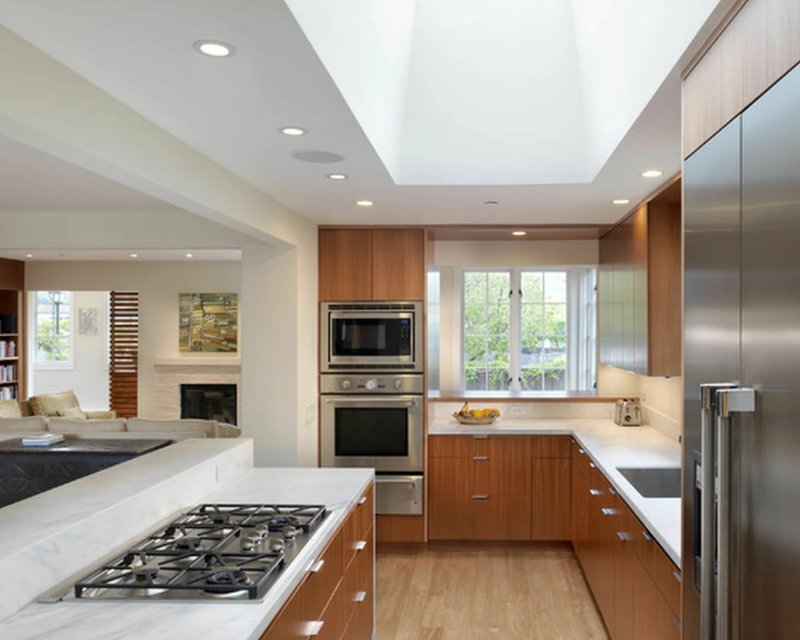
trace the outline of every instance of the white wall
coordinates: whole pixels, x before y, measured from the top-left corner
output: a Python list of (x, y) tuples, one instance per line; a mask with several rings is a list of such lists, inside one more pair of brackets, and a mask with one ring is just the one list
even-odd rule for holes
[(677, 441), (682, 432), (683, 414), (683, 377), (666, 378), (641, 376), (630, 372), (604, 365), (598, 365), (598, 395), (605, 396), (638, 397), (642, 403), (645, 422)]
[[(241, 292), (241, 263), (220, 261), (202, 262), (29, 262), (26, 271), (27, 286), (31, 290), (70, 290), (74, 291), (121, 290), (139, 291), (140, 318), (139, 413), (140, 417), (155, 417), (154, 364), (157, 359), (178, 357), (178, 298), (180, 293), (195, 292)], [(60, 379), (66, 382), (71, 378), (69, 386), (62, 384), (55, 389), (74, 388), (82, 405), (92, 409), (97, 406), (84, 397), (76, 368), (73, 376), (63, 375)], [(76, 335), (76, 356), (80, 353), (80, 346), (85, 343), (87, 337)], [(94, 294), (76, 294), (75, 313), (86, 297)], [(40, 391), (38, 382), (42, 372), (35, 370), (33, 378), (34, 390)], [(81, 358), (81, 371), (88, 372), (91, 363)], [(59, 380), (54, 372), (48, 372), (47, 382)], [(105, 389), (106, 402), (98, 406), (107, 406), (107, 383)], [(195, 354), (184, 354), (188, 358)]]
[[(74, 390), (83, 409), (108, 409), (108, 372), (107, 343), (108, 293), (103, 291), (75, 291), (72, 296), (73, 363), (69, 369), (41, 368), (31, 361), (32, 370), (30, 378), (29, 395), (60, 391), (70, 389)], [(78, 328), (79, 309), (98, 309), (98, 330), (96, 335), (81, 335)], [(34, 354), (34, 349), (29, 349), (28, 353)], [(28, 334), (33, 338), (33, 331)], [(28, 317), (33, 318), (33, 312)]]
[(544, 240), (514, 241), (437, 241), (433, 243), (433, 265), (437, 267), (506, 267), (598, 265), (598, 240)]

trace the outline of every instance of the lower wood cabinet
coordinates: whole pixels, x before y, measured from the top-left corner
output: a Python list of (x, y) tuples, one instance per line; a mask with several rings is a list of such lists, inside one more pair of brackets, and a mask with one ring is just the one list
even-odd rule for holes
[(558, 436), (478, 436), (432, 436), (429, 440), (429, 470), (430, 486), (429, 539), (436, 540), (570, 540), (571, 467), (570, 438)]
[(290, 640), (314, 638), (318, 640), (371, 640), (374, 623), (373, 607), (374, 547), (374, 490), (372, 486), (363, 496), (286, 604), (262, 636), (260, 640)]
[(575, 441), (572, 446), (573, 510), (571, 528), (575, 550), (585, 576), (612, 640), (678, 640), (680, 636), (680, 572), (599, 470)]

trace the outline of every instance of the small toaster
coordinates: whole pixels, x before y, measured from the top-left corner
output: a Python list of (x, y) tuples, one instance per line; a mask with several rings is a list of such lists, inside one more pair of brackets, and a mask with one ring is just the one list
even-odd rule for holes
[(617, 425), (624, 426), (640, 426), (642, 422), (642, 414), (640, 402), (637, 400), (625, 399), (621, 399), (616, 402), (614, 420)]

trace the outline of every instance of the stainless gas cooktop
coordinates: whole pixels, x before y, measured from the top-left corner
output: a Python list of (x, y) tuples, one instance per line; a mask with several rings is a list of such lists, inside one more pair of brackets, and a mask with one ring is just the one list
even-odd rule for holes
[(102, 565), (74, 585), (74, 596), (79, 599), (107, 600), (132, 599), (161, 600), (220, 600), (235, 601), (260, 600), (283, 569), (293, 560), (326, 515), (325, 507), (300, 505), (203, 504), (190, 510), (111, 561)]

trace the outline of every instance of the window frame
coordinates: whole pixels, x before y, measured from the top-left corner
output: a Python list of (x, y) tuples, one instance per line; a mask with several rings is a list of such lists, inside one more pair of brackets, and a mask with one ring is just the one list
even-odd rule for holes
[(36, 294), (44, 291), (45, 293), (49, 290), (36, 290), (29, 293), (29, 336), (30, 334), (29, 346), (33, 368), (37, 370), (75, 370), (75, 326), (74, 291), (61, 291), (68, 295), (70, 314), (70, 329), (68, 341), (69, 347), (69, 359), (62, 361), (42, 361), (38, 359), (37, 338), (38, 316)]
[[(596, 269), (590, 266), (532, 266), (508, 268), (503, 267), (481, 268), (460, 268), (457, 277), (460, 306), (460, 321), (459, 375), (461, 388), (466, 390), (465, 330), (466, 323), (465, 273), (509, 273), (510, 290), (509, 295), (509, 381), (507, 393), (522, 392), (520, 380), (522, 369), (520, 361), (522, 342), (521, 330), (522, 318), (521, 282), (523, 272), (563, 272), (567, 274), (566, 293), (566, 331), (567, 361), (565, 367), (565, 389), (552, 391), (541, 389), (526, 392), (546, 394), (567, 392), (573, 390), (593, 390), (596, 385), (596, 273)], [(490, 390), (501, 393), (506, 390)]]

